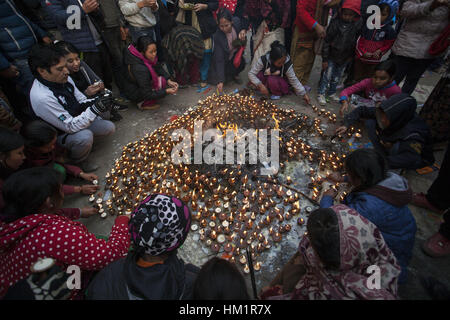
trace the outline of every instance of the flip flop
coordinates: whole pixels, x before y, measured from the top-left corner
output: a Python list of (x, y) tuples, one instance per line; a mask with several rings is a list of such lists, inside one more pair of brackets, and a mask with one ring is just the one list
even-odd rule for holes
[(204, 86), (206, 87), (201, 87), (200, 85), (196, 92), (199, 93), (204, 93), (206, 89), (207, 91), (207, 89), (211, 87), (208, 85)]

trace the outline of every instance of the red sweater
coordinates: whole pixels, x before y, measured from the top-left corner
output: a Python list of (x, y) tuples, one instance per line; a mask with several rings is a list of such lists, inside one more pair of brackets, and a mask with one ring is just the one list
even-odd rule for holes
[(316, 10), (317, 2), (319, 0), (298, 0), (296, 8), (296, 14), (295, 25), (297, 26), (300, 33), (311, 32), (313, 31), (313, 27), (317, 21), (314, 18)]
[(77, 265), (82, 270), (100, 270), (110, 263), (127, 255), (130, 242), (128, 227), (128, 218), (124, 216), (117, 216), (108, 241), (96, 238), (94, 234), (88, 232), (87, 228), (81, 223), (73, 221), (66, 217), (46, 214), (34, 214), (8, 224), (0, 223), (0, 300), (6, 293), (8, 288), (20, 280), (30, 276), (30, 267), (40, 258), (54, 258), (61, 267), (66, 268), (70, 265)]

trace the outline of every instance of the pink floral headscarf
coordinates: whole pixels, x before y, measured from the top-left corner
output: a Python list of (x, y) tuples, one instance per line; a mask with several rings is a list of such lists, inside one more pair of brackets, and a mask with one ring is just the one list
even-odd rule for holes
[[(352, 209), (344, 205), (337, 205), (330, 208), (335, 211), (339, 222), (340, 244), (340, 271), (334, 271), (326, 270), (310, 244), (308, 237), (304, 237), (300, 243), (299, 250), (302, 255), (307, 271), (306, 275), (302, 277), (296, 286), (291, 298), (296, 299), (376, 299), (390, 300), (397, 298), (397, 280), (400, 273), (400, 268), (397, 263), (394, 255), (387, 246), (379, 230), (375, 225)], [(368, 289), (367, 280), (371, 274), (367, 273), (367, 268), (372, 265), (379, 266), (381, 273), (381, 289)]]

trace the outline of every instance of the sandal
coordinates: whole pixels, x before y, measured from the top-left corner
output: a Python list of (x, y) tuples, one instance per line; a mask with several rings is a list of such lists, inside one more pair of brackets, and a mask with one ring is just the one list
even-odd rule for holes
[(450, 240), (443, 236), (441, 233), (438, 232), (422, 244), (422, 250), (428, 255), (435, 258), (450, 255)]

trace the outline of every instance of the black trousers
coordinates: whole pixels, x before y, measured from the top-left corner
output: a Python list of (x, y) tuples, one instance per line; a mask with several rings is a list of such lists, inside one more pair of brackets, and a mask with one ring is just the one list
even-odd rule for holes
[(112, 81), (111, 61), (109, 51), (104, 41), (103, 43), (97, 46), (98, 52), (83, 52), (83, 59), (91, 68), (103, 81), (106, 88), (111, 89)]
[[(429, 189), (426, 195), (427, 200), (432, 204), (438, 208), (442, 210), (449, 209), (450, 207), (450, 187), (449, 189), (450, 181), (450, 141), (449, 143), (438, 176)], [(440, 227), (439, 232), (447, 238), (450, 239), (450, 210), (449, 210), (443, 215), (444, 221)]]
[(435, 59), (416, 59), (397, 55), (393, 57), (395, 57), (396, 69), (395, 80), (398, 85), (404, 78), (405, 80), (404, 84), (402, 87), (402, 93), (412, 94), (414, 90), (422, 75), (434, 60)]

